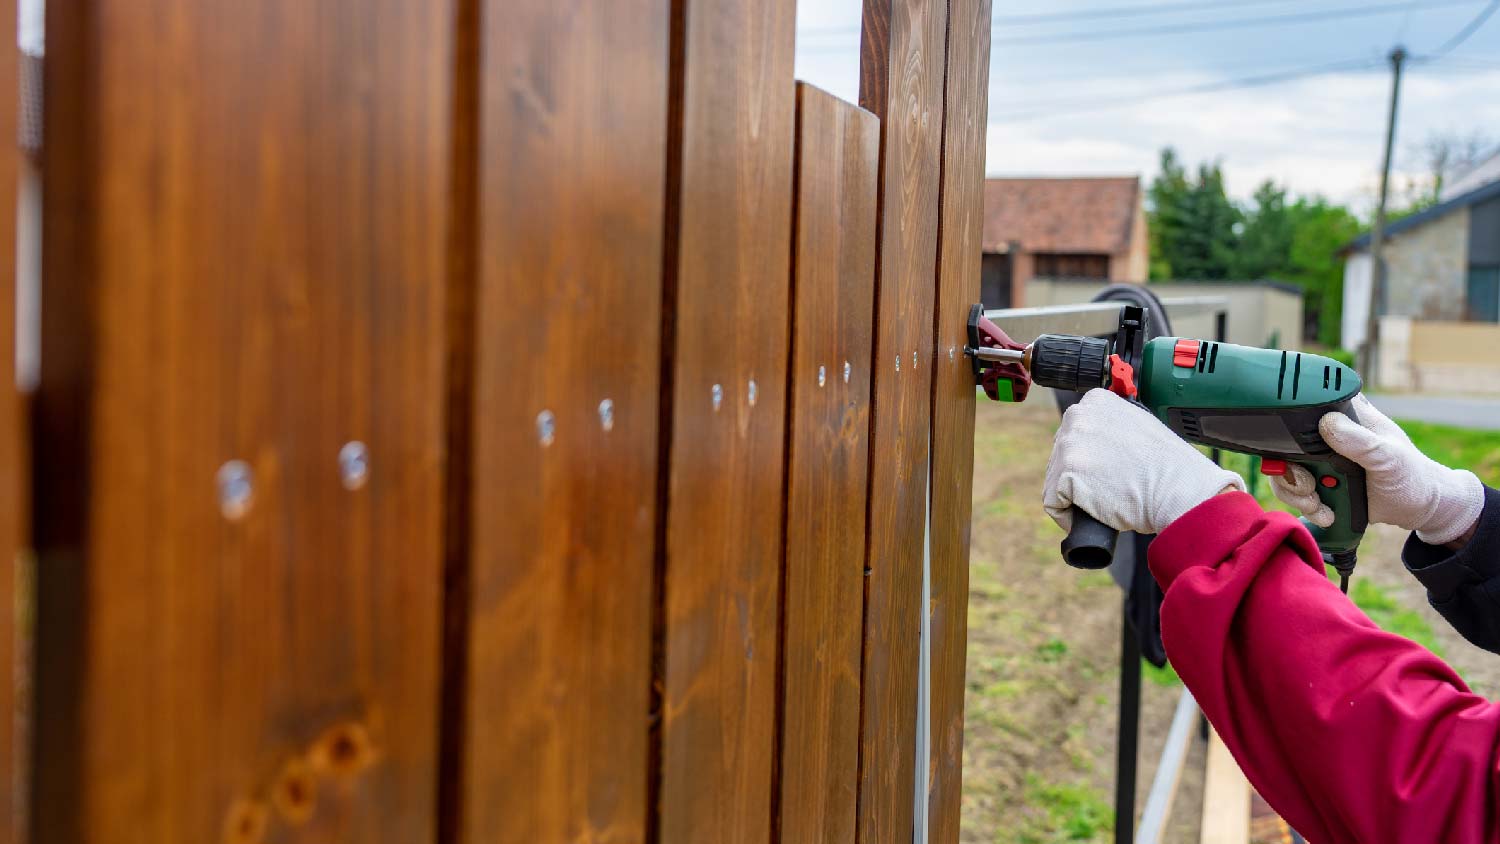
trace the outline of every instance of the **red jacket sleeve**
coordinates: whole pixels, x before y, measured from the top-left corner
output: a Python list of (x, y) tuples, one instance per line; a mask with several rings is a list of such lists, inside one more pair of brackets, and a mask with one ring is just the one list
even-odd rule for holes
[(1320, 554), (1309, 533), (1289, 514), (1264, 512), (1251, 496), (1233, 492), (1200, 505), (1171, 526), (1150, 546), (1150, 567), (1166, 593), (1161, 615), (1163, 636), (1170, 660), (1261, 796), (1313, 844), (1404, 842), (1500, 842), (1500, 707), (1472, 693), (1451, 668), (1418, 644), (1379, 630), (1325, 577)]

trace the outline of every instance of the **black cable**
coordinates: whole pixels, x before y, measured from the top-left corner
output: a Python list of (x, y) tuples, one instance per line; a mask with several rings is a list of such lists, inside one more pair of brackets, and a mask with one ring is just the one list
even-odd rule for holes
[(1100, 98), (1055, 102), (1042, 109), (1028, 112), (996, 113), (991, 115), (992, 122), (1018, 122), (1032, 119), (1108, 109), (1175, 97), (1259, 87), (1339, 72), (1365, 70), (1382, 66), (1383, 62), (1370, 59), (1355, 59), (1314, 67), (1279, 72), (1157, 92), (1131, 98)]
[(1238, 8), (1267, 5), (1294, 5), (1298, 0), (1202, 0), (1198, 2), (1179, 2), (1140, 6), (1119, 6), (1069, 12), (997, 16), (992, 18), (992, 23), (996, 28), (1011, 25), (1027, 25), (1043, 23), (1153, 16), (1167, 13), (1207, 11), (1222, 8)]
[(1285, 14), (1125, 29), (1120, 29), (1040, 36), (1024, 36), (992, 39), (995, 46), (1016, 46), (1046, 44), (1087, 42), (1138, 37), (1275, 26), (1288, 23), (1302, 23), (1384, 15), (1412, 10), (1418, 11), (1451, 6), (1471, 5), (1477, 0), (1429, 0), (1425, 2), (1408, 1), (1313, 12)]
[[(1026, 46), (1062, 43), (1075, 43), (1248, 28), (1271, 27), (1283, 24), (1304, 23), (1377, 16), (1409, 11), (1418, 11), (1473, 4), (1481, 0), (1404, 0), (1399, 2), (1298, 13), (1205, 21), (1129, 29), (1112, 29), (1044, 35), (992, 38), (992, 46)], [(804, 45), (800, 52), (807, 54), (847, 51), (844, 46), (835, 44)], [(860, 30), (856, 27), (842, 29), (845, 35), (857, 35)], [(824, 30), (820, 32), (804, 32), (803, 36), (834, 33), (838, 30)], [(1004, 30), (1002, 26), (994, 26), (993, 30)]]
[(1500, 9), (1500, 0), (1492, 0), (1486, 8), (1480, 11), (1478, 15), (1444, 44), (1432, 53), (1421, 57), (1425, 61), (1435, 60), (1443, 57), (1462, 44), (1483, 26), (1496, 11)]

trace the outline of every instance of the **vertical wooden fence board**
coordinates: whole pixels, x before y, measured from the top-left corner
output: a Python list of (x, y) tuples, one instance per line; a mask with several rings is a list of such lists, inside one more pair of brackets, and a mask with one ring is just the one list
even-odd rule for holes
[(473, 551), (463, 826), (465, 842), (637, 842), (645, 836), (657, 463), (670, 11), (668, 0), (575, 4), (527, 0), (484, 6), (481, 49), (480, 275), (474, 432)]
[(946, 0), (865, 0), (862, 44), (861, 103), (880, 117), (882, 130), (879, 256), (878, 260), (868, 522), (866, 604), (863, 661), (859, 811), (859, 840), (867, 843), (905, 841), (912, 835), (915, 751), (929, 427), (933, 364), (933, 284), (936, 259)]
[(930, 712), (931, 762), (928, 799), (930, 841), (934, 844), (957, 844), (960, 824), (968, 593), (968, 574), (976, 389), (970, 365), (964, 353), (968, 308), (979, 300), (990, 41), (991, 0), (949, 0), (942, 181), (936, 294), (937, 355), (932, 407), (931, 646)]
[(807, 84), (799, 84), (796, 204), (793, 255), (793, 321), (788, 394), (787, 493), (779, 790), (779, 840), (853, 844), (855, 837), (868, 426), (880, 124), (873, 115)]
[(764, 842), (770, 833), (782, 516), (794, 123), (793, 52), (794, 0), (677, 0), (674, 87), (681, 97), (675, 117), (676, 188), (670, 220), (667, 290), (670, 350), (669, 452), (662, 568), (660, 776), (655, 793), (661, 842)]
[(0, 203), (0, 844), (11, 844), (16, 840), (18, 812), (16, 801), (17, 774), (16, 663), (17, 622), (15, 589), (18, 557), (26, 542), (23, 532), (25, 493), (30, 463), (24, 444), (22, 408), (17, 386), (15, 358), (16, 300), (16, 216), (20, 154), (17, 144), (19, 79), (16, 31), (17, 13), (15, 1), (0, 2), (0, 108)]
[[(242, 3), (227, 0), (68, 0), (49, 4), (42, 358), (38, 406), (36, 530), (39, 565), (36, 837), (49, 842), (431, 841), (434, 829), (444, 430), (444, 293), (453, 19), (452, 4), (404, 0)], [(215, 478), (230, 460), (244, 460), (253, 492), (243, 513), (225, 515)], [(340, 472), (340, 448), (355, 440), (368, 444), (369, 472), (363, 487), (346, 488)]]

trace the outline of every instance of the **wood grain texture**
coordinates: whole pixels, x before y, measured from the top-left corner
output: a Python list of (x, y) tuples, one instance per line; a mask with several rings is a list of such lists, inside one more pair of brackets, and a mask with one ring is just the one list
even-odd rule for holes
[(882, 118), (882, 149), (870, 477), (860, 759), (859, 840), (863, 842), (904, 842), (912, 836), (915, 740), (930, 411), (934, 359), (933, 324), (947, 0), (865, 0), (860, 103)]
[[(463, 831), (465, 842), (637, 842), (645, 836), (658, 426), (670, 12), (668, 0), (573, 5), (528, 0), (485, 9), (481, 53), (480, 232), (473, 508), (474, 518)], [(550, 445), (539, 436), (538, 419), (546, 412), (556, 425)]]
[[(49, 842), (129, 842), (280, 841), (424, 842), (434, 835), (444, 432), (444, 275), (448, 204), (452, 5), (405, 0), (239, 3), (228, 0), (64, 0), (48, 4), (47, 136), (41, 381), (38, 398), (36, 530), (39, 588), (36, 837)], [(231, 458), (246, 461), (253, 473), (253, 504), (238, 521), (220, 515), (215, 473)], [(369, 483), (351, 492), (340, 483), (338, 452), (351, 439), (369, 444)]]
[(935, 844), (957, 844), (960, 830), (969, 561), (976, 391), (971, 367), (964, 353), (968, 307), (979, 301), (990, 43), (990, 0), (949, 0), (942, 178), (936, 294), (937, 355), (932, 400), (932, 447), (930, 757), (928, 792), (929, 840)]
[(0, 148), (0, 844), (11, 844), (19, 839), (17, 793), (16, 643), (17, 639), (16, 593), (17, 557), (27, 545), (25, 526), (30, 460), (24, 445), (23, 407), (15, 376), (16, 282), (16, 216), (20, 155), (16, 142), (18, 117), (18, 52), (15, 48), (17, 12), (14, 0), (0, 1), (0, 44), (8, 48), (0, 52)]
[(788, 388), (787, 493), (779, 786), (779, 840), (852, 844), (855, 837), (869, 403), (880, 126), (875, 116), (809, 85), (799, 83), (792, 340)]
[[(770, 834), (783, 487), (794, 122), (793, 54), (794, 0), (677, 0), (674, 87), (682, 99), (674, 121), (674, 166), (667, 290), (670, 340), (667, 516), (662, 543), (660, 779), (654, 794), (661, 842), (763, 842)], [(715, 384), (723, 391), (717, 408), (712, 397)]]

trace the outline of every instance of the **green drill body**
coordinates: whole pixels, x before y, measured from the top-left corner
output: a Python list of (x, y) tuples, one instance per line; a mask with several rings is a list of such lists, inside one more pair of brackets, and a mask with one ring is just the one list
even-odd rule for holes
[[(1363, 387), (1358, 374), (1337, 361), (1318, 355), (1172, 337), (1144, 340), (1145, 313), (1140, 307), (1124, 307), (1119, 330), (1112, 338), (1043, 334), (1027, 348), (1013, 342), (975, 306), (970, 311), (968, 348), (977, 380), (988, 396), (997, 401), (1023, 400), (1031, 383), (1076, 394), (1103, 387), (1141, 404), (1182, 438), (1198, 444), (1260, 457), (1264, 474), (1285, 475), (1293, 464), (1305, 467), (1316, 481), (1318, 497), (1335, 514), (1333, 523), (1324, 529), (1303, 520), (1327, 558), (1346, 579), (1355, 566), (1357, 548), (1369, 522), (1364, 469), (1331, 449), (1319, 433), (1319, 422), (1330, 411), (1356, 416), (1352, 403)], [(1108, 565), (1113, 553), (1113, 533), (1088, 515), (1075, 513), (1075, 526), (1062, 546), (1068, 563), (1085, 569)]]
[(1318, 432), (1318, 422), (1326, 413), (1336, 411), (1354, 415), (1350, 402), (1361, 392), (1361, 380), (1355, 371), (1332, 359), (1316, 355), (1175, 338), (1156, 338), (1145, 344), (1136, 374), (1140, 402), (1163, 422), (1188, 441), (1261, 457), (1277, 468), (1276, 461), (1304, 466), (1318, 481), (1318, 497), (1334, 512), (1335, 522), (1327, 529), (1308, 524), (1321, 549), (1335, 559), (1355, 552), (1368, 523), (1363, 469), (1329, 449)]

